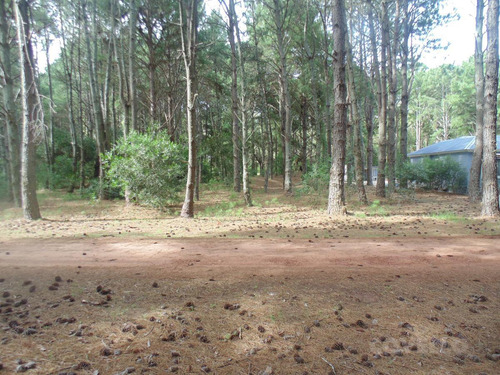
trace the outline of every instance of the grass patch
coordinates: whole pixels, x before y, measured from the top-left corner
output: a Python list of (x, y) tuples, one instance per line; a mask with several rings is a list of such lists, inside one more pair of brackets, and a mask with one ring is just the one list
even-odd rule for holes
[(445, 212), (441, 213), (434, 213), (430, 215), (431, 218), (436, 219), (449, 221), (458, 222), (463, 222), (467, 221), (465, 217), (459, 216), (452, 212)]
[(231, 201), (227, 202), (222, 202), (215, 205), (206, 207), (199, 215), (201, 216), (210, 217), (235, 216), (242, 216), (244, 211), (243, 207), (236, 207), (243, 204), (242, 202)]
[(382, 206), (380, 200), (374, 200), (370, 206), (369, 205), (368, 210), (371, 216), (388, 216), (389, 214), (387, 210)]

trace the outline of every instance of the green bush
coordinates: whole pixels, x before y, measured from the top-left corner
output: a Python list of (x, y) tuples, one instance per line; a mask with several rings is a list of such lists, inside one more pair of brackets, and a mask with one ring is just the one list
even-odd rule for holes
[(328, 192), (330, 173), (331, 164), (329, 160), (324, 160), (320, 162), (310, 165), (308, 169), (308, 172), (302, 175), (302, 186), (299, 193), (304, 193), (317, 192), (319, 193)]
[(405, 179), (413, 182), (419, 187), (430, 190), (451, 191), (457, 193), (465, 193), (467, 188), (467, 179), (466, 172), (458, 162), (448, 157), (443, 158), (424, 158), (421, 162), (413, 163), (407, 162), (402, 168), (400, 174), (400, 180)]
[(128, 187), (131, 197), (141, 203), (161, 208), (178, 199), (178, 193), (184, 186), (187, 169), (187, 154), (185, 148), (170, 141), (168, 135), (162, 134), (146, 134), (132, 133), (125, 139), (121, 139), (112, 151), (106, 154), (104, 160), (106, 168), (106, 175), (112, 186), (120, 188), (123, 194)]

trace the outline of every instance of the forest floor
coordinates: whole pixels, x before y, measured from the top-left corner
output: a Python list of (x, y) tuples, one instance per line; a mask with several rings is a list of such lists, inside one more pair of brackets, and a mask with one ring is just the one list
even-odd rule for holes
[(256, 207), (246, 209), (240, 196), (221, 186), (204, 187), (195, 220), (180, 219), (177, 215), (178, 206), (166, 213), (117, 201), (90, 202), (65, 193), (40, 192), (43, 220), (31, 223), (20, 219), (20, 210), (0, 205), (0, 360), (5, 374), (25, 371), (29, 374), (125, 374), (130, 373), (237, 374), (500, 374), (500, 220), (480, 218), (478, 205), (471, 205), (464, 196), (423, 192), (394, 194), (391, 198), (378, 200), (366, 207), (355, 204), (355, 197), (348, 197), (348, 217), (332, 219), (325, 214), (326, 198), (317, 194), (286, 196), (280, 190), (281, 181), (274, 181), (267, 195), (260, 188), (262, 179), (253, 180)]

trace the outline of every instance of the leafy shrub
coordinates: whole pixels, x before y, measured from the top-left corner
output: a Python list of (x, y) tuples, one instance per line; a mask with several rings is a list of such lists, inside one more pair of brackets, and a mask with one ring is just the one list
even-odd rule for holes
[(161, 208), (178, 199), (178, 192), (183, 188), (186, 174), (187, 158), (186, 149), (180, 145), (172, 142), (166, 134), (146, 134), (132, 133), (125, 139), (121, 139), (112, 151), (108, 152), (104, 158), (107, 171), (107, 177), (112, 186), (120, 188), (123, 194), (128, 188), (132, 198), (142, 203)]
[(444, 158), (424, 158), (421, 162), (413, 163), (406, 163), (402, 168), (400, 178), (412, 181), (418, 186), (429, 190), (452, 191), (456, 193), (465, 193), (467, 188), (467, 177), (465, 171), (458, 162), (448, 157)]
[(306, 194), (312, 192), (317, 192), (319, 193), (328, 192), (330, 173), (331, 164), (329, 160), (326, 160), (310, 165), (308, 169), (308, 172), (302, 175), (302, 186), (300, 192)]

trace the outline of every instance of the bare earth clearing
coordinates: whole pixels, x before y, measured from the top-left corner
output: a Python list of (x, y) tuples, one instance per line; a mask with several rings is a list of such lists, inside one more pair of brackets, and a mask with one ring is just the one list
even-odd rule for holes
[(10, 374), (36, 363), (27, 374), (121, 374), (132, 373), (227, 374), (496, 374), (500, 372), (500, 221), (477, 218), (478, 207), (468, 205), (465, 197), (437, 194), (398, 195), (369, 207), (347, 206), (351, 216), (333, 221), (323, 213), (324, 197), (282, 197), (277, 180), (270, 194), (255, 193), (258, 206), (247, 210), (242, 204), (228, 205), (230, 191), (206, 192), (198, 206), (200, 214), (195, 220), (183, 220), (173, 215), (117, 202), (91, 203), (46, 193), (41, 205), (45, 220), (29, 224), (19, 219), (19, 210), (5, 208), (0, 214), (0, 359), (4, 368), (0, 372)]

